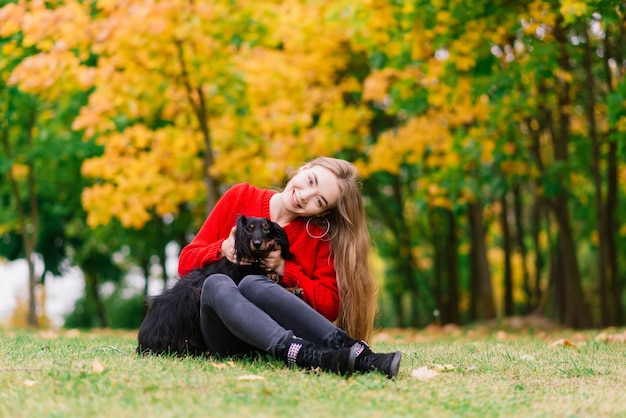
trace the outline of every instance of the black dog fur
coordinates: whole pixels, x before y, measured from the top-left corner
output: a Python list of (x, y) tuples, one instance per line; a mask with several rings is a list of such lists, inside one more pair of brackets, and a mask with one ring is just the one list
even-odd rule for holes
[(260, 218), (240, 216), (237, 221), (235, 244), (238, 263), (233, 263), (224, 258), (210, 265), (193, 270), (183, 277), (170, 289), (150, 300), (148, 311), (139, 329), (137, 353), (142, 354), (199, 355), (206, 353), (207, 349), (200, 330), (200, 293), (205, 280), (210, 274), (220, 273), (227, 274), (238, 284), (246, 275), (267, 275), (274, 279), (275, 273), (267, 273), (260, 263), (275, 248), (280, 247), (283, 259), (287, 260), (292, 258), (286, 234), (280, 226), (266, 218)]

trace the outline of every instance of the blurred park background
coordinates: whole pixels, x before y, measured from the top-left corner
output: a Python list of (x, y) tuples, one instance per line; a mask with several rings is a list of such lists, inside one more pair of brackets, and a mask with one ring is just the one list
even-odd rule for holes
[(459, 324), (530, 314), (576, 328), (623, 325), (626, 281), (626, 146), (626, 1), (351, 0), (160, 0), (0, 1), (0, 288), (3, 305), (12, 307), (2, 322), (9, 326), (52, 326), (48, 306), (70, 301), (72, 306), (55, 311), (67, 327), (135, 328), (143, 319), (146, 295), (159, 293), (176, 277), (176, 255), (189, 242), (220, 195), (234, 183), (246, 181), (261, 187), (282, 187), (291, 170), (319, 154), (352, 160), (360, 169), (375, 252), (373, 267), (380, 282), (380, 327), (422, 327), (430, 323)]

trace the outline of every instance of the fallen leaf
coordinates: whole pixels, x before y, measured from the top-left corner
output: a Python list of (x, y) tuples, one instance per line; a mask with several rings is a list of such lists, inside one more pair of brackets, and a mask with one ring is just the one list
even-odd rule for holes
[(597, 341), (611, 343), (626, 343), (626, 331), (622, 334), (609, 334), (605, 332), (603, 332), (596, 336), (595, 339)]
[(80, 330), (76, 329), (70, 329), (66, 331), (65, 336), (68, 337), (79, 337), (81, 334)]
[(608, 335), (604, 332), (599, 333), (594, 339), (595, 341), (606, 342), (607, 342)]
[(442, 328), (443, 331), (450, 334), (457, 335), (462, 333), (462, 331), (461, 327), (455, 324), (445, 324)]
[(236, 367), (236, 363), (231, 360), (229, 360), (225, 362), (211, 362), (210, 365), (217, 369), (224, 369), (230, 367)]
[(412, 371), (411, 376), (419, 380), (428, 380), (437, 376), (439, 373), (438, 371), (429, 369), (427, 366), (423, 366), (419, 368)]
[(92, 368), (95, 373), (102, 373), (104, 370), (105, 369), (102, 363), (96, 358), (95, 358), (93, 362)]
[(238, 380), (248, 381), (259, 380), (264, 380), (266, 379), (262, 376), (254, 375), (243, 375), (238, 377)]
[(496, 339), (500, 341), (508, 340), (509, 336), (505, 331), (499, 330), (496, 334)]
[(42, 338), (47, 340), (51, 339), (55, 339), (59, 337), (59, 335), (56, 331), (52, 330), (44, 330), (39, 333), (39, 334)]
[(550, 347), (557, 347), (559, 346), (576, 348), (577, 347), (575, 344), (568, 340), (563, 338), (560, 339), (550, 344)]
[(381, 342), (390, 341), (393, 339), (392, 338), (388, 332), (380, 331), (382, 332), (378, 332), (375, 336), (375, 341), (377, 342)]
[(432, 370), (434, 370), (438, 372), (447, 372), (451, 371), (456, 370), (456, 366), (449, 364), (441, 365), (437, 364), (432, 367)]

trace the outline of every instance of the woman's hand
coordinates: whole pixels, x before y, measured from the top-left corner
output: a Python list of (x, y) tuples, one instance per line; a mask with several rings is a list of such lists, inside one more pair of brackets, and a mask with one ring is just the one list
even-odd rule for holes
[(228, 238), (222, 242), (220, 253), (220, 256), (227, 258), (230, 262), (235, 263), (237, 262), (237, 257), (235, 247), (235, 242), (236, 226), (233, 227)]
[(285, 261), (281, 255), (281, 249), (282, 248), (278, 247), (271, 252), (270, 252), (268, 256), (264, 259), (263, 265), (267, 271), (273, 271), (277, 273), (281, 276), (283, 276), (285, 271)]

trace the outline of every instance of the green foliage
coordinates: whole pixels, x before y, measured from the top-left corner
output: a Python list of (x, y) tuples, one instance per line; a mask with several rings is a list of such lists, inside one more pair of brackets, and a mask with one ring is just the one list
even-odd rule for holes
[[(124, 297), (122, 289), (116, 287), (116, 290), (102, 301), (105, 308), (107, 323), (111, 329), (135, 329), (139, 327), (145, 315), (146, 307), (146, 298), (142, 295), (137, 295), (130, 297)], [(95, 304), (93, 299), (83, 295), (75, 304), (74, 308), (64, 319), (64, 328), (70, 329), (75, 328), (85, 329), (92, 328), (96, 328), (100, 326), (97, 319), (97, 313)]]
[(64, 318), (64, 326), (67, 328), (95, 328), (100, 325), (97, 321), (97, 317), (95, 305), (92, 299), (84, 296), (77, 300), (72, 311)]
[(612, 127), (616, 127), (617, 124), (626, 117), (626, 108), (624, 104), (626, 101), (626, 80), (620, 80), (615, 91), (611, 92), (608, 96), (608, 116), (607, 114), (608, 121)]

